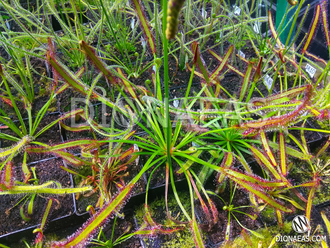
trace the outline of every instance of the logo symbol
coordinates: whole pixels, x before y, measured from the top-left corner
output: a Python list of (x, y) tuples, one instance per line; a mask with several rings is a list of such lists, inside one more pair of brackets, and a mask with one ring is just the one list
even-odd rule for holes
[(292, 227), (295, 232), (300, 233), (304, 233), (310, 230), (310, 225), (309, 221), (306, 216), (302, 215), (299, 215), (295, 217), (292, 222)]

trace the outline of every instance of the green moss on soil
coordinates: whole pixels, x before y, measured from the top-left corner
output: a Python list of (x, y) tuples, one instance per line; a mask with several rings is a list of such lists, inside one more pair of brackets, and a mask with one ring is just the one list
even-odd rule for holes
[[(170, 235), (159, 235), (154, 239), (150, 237), (144, 237), (143, 239), (147, 247), (178, 248), (190, 248), (195, 247), (194, 239), (188, 226), (186, 226), (184, 230), (176, 232)], [(153, 219), (157, 224), (166, 225), (176, 225), (166, 217), (165, 198), (161, 197), (162, 198), (158, 198), (151, 203), (149, 205), (150, 212)], [(168, 204), (170, 215), (180, 221), (187, 221), (186, 217), (182, 213), (174, 196), (172, 195), (168, 197)], [(179, 196), (182, 204), (188, 213), (191, 216), (190, 197), (188, 193), (183, 193), (179, 192)], [(143, 223), (145, 214), (144, 211), (144, 205), (140, 205), (136, 210), (135, 215), (138, 221), (139, 226)], [(160, 244), (154, 242), (159, 242), (161, 240)]]

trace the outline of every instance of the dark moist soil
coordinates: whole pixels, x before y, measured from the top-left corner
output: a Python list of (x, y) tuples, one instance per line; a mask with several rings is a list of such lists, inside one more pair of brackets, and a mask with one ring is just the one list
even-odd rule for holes
[[(20, 208), (22, 203), (15, 207), (14, 206), (22, 199), (22, 195), (5, 196), (1, 196), (0, 217), (1, 220), (11, 220), (9, 221), (0, 221), (0, 235), (2, 235), (21, 229), (30, 227), (41, 223), (41, 221), (47, 202), (50, 197), (55, 199), (54, 203), (54, 207), (51, 213), (49, 220), (51, 220), (72, 214), (74, 210), (73, 207), (72, 194), (62, 195), (49, 195), (43, 194), (41, 195), (37, 195), (35, 199), (33, 214), (30, 216), (31, 220), (27, 222), (22, 219), (20, 215)], [(36, 173), (39, 180), (39, 185), (51, 180), (59, 182), (63, 188), (72, 187), (68, 173), (61, 169), (60, 166), (64, 166), (61, 159), (52, 159), (43, 162), (39, 162), (35, 164), (29, 164), (29, 169), (33, 166), (36, 167)], [(20, 165), (17, 165), (15, 179), (22, 182), (23, 181), (23, 176)], [(27, 211), (28, 202), (24, 207), (24, 212), (26, 216), (28, 216)]]
[(86, 96), (80, 93), (69, 87), (63, 92), (58, 95), (58, 99), (60, 107), (60, 112), (63, 113), (64, 113), (76, 110), (78, 108), (84, 108), (86, 104), (85, 105), (86, 100)]

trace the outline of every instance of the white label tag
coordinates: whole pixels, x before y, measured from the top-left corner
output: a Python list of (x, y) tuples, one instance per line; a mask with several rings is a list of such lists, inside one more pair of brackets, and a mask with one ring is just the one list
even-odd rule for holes
[(307, 73), (308, 71), (308, 73), (311, 77), (312, 78), (313, 78), (316, 72), (316, 69), (310, 65), (308, 64), (307, 63), (305, 68)]
[(260, 27), (259, 22), (256, 22), (253, 27), (254, 32), (257, 34), (259, 34), (259, 29), (260, 31), (259, 25)]
[[(139, 152), (140, 151), (138, 145), (134, 144), (134, 152)], [(139, 163), (139, 156), (137, 156), (137, 159), (136, 157), (135, 161), (137, 167)]]
[(264, 79), (264, 83), (268, 89), (269, 90), (271, 90), (273, 83), (273, 79), (268, 75), (266, 75)]
[(140, 41), (141, 39), (141, 43), (143, 47), (144, 49), (146, 45), (146, 42), (143, 37), (142, 35), (141, 37)]
[(207, 17), (207, 11), (203, 8), (202, 7), (201, 14), (203, 19), (206, 19)]
[(174, 98), (175, 100), (173, 101), (173, 105), (176, 109), (179, 105), (179, 99), (178, 101), (176, 97)]
[(7, 20), (5, 23), (8, 29), (9, 31), (10, 29), (10, 24)]
[(192, 146), (196, 147), (200, 147), (197, 143), (193, 142), (192, 141)]
[(239, 49), (238, 53), (240, 57), (245, 58), (245, 54), (240, 50)]
[(234, 13), (236, 15), (240, 15), (241, 11), (241, 10), (238, 6), (234, 6), (233, 14)]
[(305, 117), (306, 115), (307, 117), (308, 112), (309, 111), (305, 111), (301, 116)]

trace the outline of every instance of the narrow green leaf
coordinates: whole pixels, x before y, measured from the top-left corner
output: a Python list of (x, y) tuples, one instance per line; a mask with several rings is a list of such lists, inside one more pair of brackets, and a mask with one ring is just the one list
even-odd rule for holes
[(310, 222), (311, 220), (311, 210), (314, 197), (316, 191), (316, 187), (314, 187), (316, 186), (312, 187), (309, 193), (308, 198), (306, 209), (306, 217)]
[(190, 222), (190, 225), (193, 235), (196, 247), (197, 248), (201, 248), (205, 247), (204, 244), (201, 234), (201, 232), (199, 230), (198, 225), (194, 216)]
[[(231, 167), (234, 161), (234, 156), (232, 152), (227, 152), (229, 153), (226, 153), (222, 163), (221, 166), (222, 168), (226, 169)], [(221, 173), (218, 178), (218, 183), (221, 183), (225, 178), (225, 174), (223, 173)]]
[(48, 182), (41, 185), (35, 186), (14, 186), (9, 190), (4, 191), (0, 191), (0, 195), (8, 195), (29, 193), (38, 194), (44, 193), (47, 194), (65, 194), (80, 193), (92, 190), (92, 187), (90, 186), (78, 188), (59, 188), (53, 189), (55, 188), (47, 188), (54, 184), (54, 182)]
[(122, 80), (123, 84), (125, 87), (124, 86), (125, 91), (127, 91), (134, 99), (138, 99), (138, 98), (133, 87), (130, 82), (126, 79), (123, 73), (120, 68), (117, 68), (118, 73), (122, 76)]
[(4, 173), (3, 171), (1, 177), (1, 182), (7, 189), (11, 189), (13, 186), (14, 181), (13, 176), (13, 166), (12, 161), (8, 161), (5, 167)]
[(256, 83), (259, 79), (261, 75), (261, 69), (263, 58), (262, 56), (261, 56), (258, 63), (253, 79), (253, 83), (254, 82)]
[(285, 91), (285, 92), (270, 96), (266, 98), (262, 98), (255, 100), (252, 102), (254, 106), (258, 107), (261, 106), (267, 106), (272, 105), (279, 104), (290, 101), (291, 100), (300, 93), (304, 92), (307, 88), (306, 86), (302, 86), (304, 87), (295, 88), (291, 90)]
[(50, 213), (51, 208), (53, 203), (53, 199), (49, 199), (44, 213), (42, 219), (40, 227), (41, 230), (43, 230), (46, 224), (47, 219)]
[(31, 177), (31, 173), (27, 165), (27, 153), (25, 150), (22, 164), (22, 169), (24, 177), (24, 182), (27, 183), (27, 182)]
[[(179, 174), (183, 173), (185, 171), (190, 168), (190, 166), (195, 162), (191, 160), (187, 160), (186, 163), (182, 164), (184, 165), (176, 172)], [(198, 151), (190, 156), (195, 157), (199, 157), (200, 155), (203, 151), (204, 150), (198, 150)]]
[(279, 141), (280, 155), (281, 171), (284, 176), (288, 175), (287, 174), (287, 170), (286, 157), (285, 142), (285, 139), (282, 131), (280, 131), (279, 134)]
[(282, 212), (277, 209), (276, 210), (277, 221), (280, 228), (284, 227), (283, 226), (283, 219)]
[[(52, 66), (59, 74), (65, 81), (68, 84), (76, 90), (83, 94), (83, 95), (87, 96), (88, 92), (90, 92), (90, 87), (82, 83), (75, 75), (71, 73), (66, 69), (65, 70), (65, 66), (56, 61), (54, 57), (50, 56), (49, 52), (47, 52), (47, 59), (48, 61)], [(117, 105), (113, 103), (103, 96), (94, 91), (92, 93), (92, 97), (100, 101), (108, 106), (112, 108), (114, 108), (122, 113), (127, 115), (127, 113), (124, 109), (120, 109)]]
[(147, 38), (148, 43), (154, 56), (156, 56), (156, 50), (154, 42), (154, 38), (150, 30), (149, 24), (147, 23), (150, 23), (146, 20), (144, 12), (142, 9), (138, 0), (132, 0), (132, 1), (141, 24), (144, 32)]
[(251, 73), (252, 72), (253, 64), (252, 62), (249, 62), (248, 67), (245, 73), (243, 81), (243, 85), (242, 85), (240, 94), (239, 101), (242, 102), (245, 95), (249, 86)]
[[(211, 81), (212, 80), (217, 77), (218, 77), (221, 72), (227, 63), (233, 51), (234, 47), (235, 46), (231, 45), (228, 50), (221, 62), (220, 64), (212, 74), (210, 77)], [(211, 50), (207, 50), (214, 56), (217, 55), (216, 53)]]
[(145, 218), (149, 226), (154, 227), (152, 226), (157, 226), (157, 225), (152, 218), (149, 208), (150, 207), (146, 204), (144, 204), (145, 216)]
[[(286, 146), (285, 149), (286, 153), (291, 156), (304, 160), (310, 160), (312, 157), (313, 156), (309, 154), (305, 154), (293, 148)], [(280, 149), (279, 146), (280, 145), (274, 142), (270, 141), (269, 140), (269, 144), (273, 149), (278, 150)]]
[(81, 139), (83, 140), (68, 141), (70, 142), (63, 143), (56, 145), (44, 147), (30, 147), (26, 149), (28, 152), (39, 153), (43, 153), (54, 152), (56, 151), (74, 147), (87, 145), (91, 145), (96, 143), (96, 141), (95, 140)]
[(330, 135), (329, 137), (325, 144), (320, 148), (315, 157), (317, 158), (318, 157), (322, 154), (323, 154), (325, 150), (329, 147), (330, 143)]
[(31, 138), (28, 136), (24, 136), (19, 142), (11, 147), (5, 148), (4, 149), (0, 149), (0, 160), (1, 160), (9, 156), (13, 157), (25, 146), (31, 142)]
[(250, 148), (255, 156), (261, 161), (272, 174), (277, 180), (281, 180), (281, 177), (276, 170), (269, 160), (257, 149), (255, 147), (251, 146)]
[(29, 220), (30, 222), (31, 218), (26, 216), (24, 213), (24, 206), (23, 204), (20, 208), (20, 214), (23, 220), (28, 222)]
[(87, 95), (88, 89), (88, 87), (83, 84), (76, 79), (74, 79), (74, 75), (71, 74), (67, 71), (55, 60), (53, 56), (52, 57), (48, 51), (47, 54), (47, 59), (48, 61), (52, 66), (67, 83), (72, 87), (77, 90), (84, 95)]
[(328, 218), (326, 216), (324, 212), (325, 211), (321, 211), (321, 216), (326, 226), (328, 233), (329, 235), (330, 233), (330, 222)]
[(277, 163), (273, 154), (269, 146), (268, 141), (266, 137), (265, 133), (263, 129), (260, 130), (260, 135), (261, 141), (263, 145), (265, 151), (271, 161), (274, 167), (275, 166), (276, 168), (277, 164)]
[[(327, 13), (325, 9), (325, 6), (327, 2), (325, 0), (322, 5), (322, 13), (323, 21), (323, 25), (321, 25), (324, 30), (327, 42), (328, 47), (330, 47), (330, 39), (328, 27)], [(330, 231), (329, 232), (330, 234)]]
[(282, 211), (287, 213), (291, 213), (292, 211), (293, 210), (289, 209), (282, 205), (277, 202), (263, 192), (259, 190), (258, 189), (257, 185), (255, 185), (236, 179), (233, 176), (232, 179), (241, 186), (243, 187), (254, 194), (258, 197), (260, 198), (270, 205)]
[[(235, 72), (239, 75), (243, 77), (244, 77), (244, 73), (241, 72), (237, 69), (231, 65), (227, 63), (226, 66), (231, 70)], [(221, 63), (225, 60), (223, 59), (218, 55), (214, 52), (210, 50), (209, 52)]]
[(97, 68), (101, 71), (108, 81), (112, 84), (116, 84), (116, 81), (114, 77), (110, 71), (106, 69), (105, 65), (102, 62), (95, 54), (94, 50), (84, 41), (80, 39), (79, 44), (80, 46), (86, 54), (91, 60)]
[(224, 173), (229, 177), (233, 179), (233, 178), (248, 182), (259, 186), (260, 187), (270, 188), (287, 186), (287, 182), (276, 182), (268, 181), (264, 179), (259, 178), (247, 175), (231, 169), (224, 169)]
[(197, 52), (196, 56), (197, 64), (203, 75), (204, 79), (205, 80), (208, 85), (210, 82), (209, 74), (206, 68), (207, 68), (204, 61), (201, 57), (201, 56), (200, 52), (198, 48), (198, 44), (197, 42), (193, 42), (192, 45), (192, 51), (196, 51)]
[(283, 48), (282, 44), (279, 38), (279, 36), (276, 31), (273, 21), (272, 15), (270, 9), (268, 12), (268, 19), (269, 27), (273, 35), (273, 36), (276, 40), (277, 44), (281, 50)]
[(70, 173), (70, 174), (79, 175), (78, 173), (74, 171), (63, 166), (61, 166), (61, 170), (62, 169)]
[(316, 29), (318, 21), (320, 14), (320, 5), (317, 5), (316, 10), (314, 15), (314, 19), (310, 29), (308, 33), (308, 36), (304, 46), (301, 53), (304, 54), (309, 46), (311, 41), (314, 36)]
[(32, 215), (33, 211), (34, 201), (36, 195), (34, 194), (33, 194), (30, 199), (29, 203), (28, 204), (28, 214), (31, 215)]
[(289, 202), (298, 209), (303, 210), (304, 212), (305, 208), (300, 206), (297, 202), (290, 198), (286, 196), (282, 195), (276, 195), (276, 197), (287, 201)]
[(73, 127), (65, 125), (63, 122), (60, 122), (61, 127), (68, 131), (75, 132), (90, 130), (91, 128), (90, 126), (86, 124), (87, 125), (83, 124)]
[(244, 228), (260, 239), (265, 239), (265, 237), (261, 234), (257, 232), (252, 230), (245, 227)]

